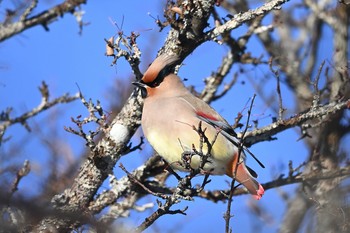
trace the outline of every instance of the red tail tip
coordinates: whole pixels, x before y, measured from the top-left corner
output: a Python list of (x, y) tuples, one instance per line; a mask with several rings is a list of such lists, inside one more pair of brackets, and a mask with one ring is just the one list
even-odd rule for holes
[(259, 186), (259, 190), (257, 190), (257, 194), (253, 195), (253, 196), (256, 200), (260, 200), (264, 193), (264, 189), (260, 183)]

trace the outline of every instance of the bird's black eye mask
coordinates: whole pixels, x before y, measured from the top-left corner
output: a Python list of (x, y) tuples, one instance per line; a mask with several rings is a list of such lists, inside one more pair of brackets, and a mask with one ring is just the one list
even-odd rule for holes
[(162, 70), (161, 69), (157, 76), (152, 82), (146, 83), (145, 84), (150, 87), (153, 88), (154, 88), (160, 85), (160, 84), (164, 79), (165, 77), (169, 75), (169, 74), (174, 72), (174, 66), (172, 64), (168, 64), (170, 65), (166, 65)]
[(147, 87), (154, 88), (160, 85), (160, 84), (164, 79), (165, 77), (174, 72), (174, 66), (170, 64), (166, 66), (161, 70), (160, 71), (155, 79), (151, 82), (146, 83), (142, 80), (138, 82), (134, 82), (133, 84), (137, 86), (141, 92), (141, 94), (142, 98), (146, 98), (148, 94), (147, 91)]

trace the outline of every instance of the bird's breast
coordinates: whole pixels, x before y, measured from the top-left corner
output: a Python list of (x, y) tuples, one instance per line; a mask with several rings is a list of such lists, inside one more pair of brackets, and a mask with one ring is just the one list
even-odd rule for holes
[[(202, 159), (193, 153), (193, 147), (197, 151), (202, 151), (203, 155), (208, 153), (208, 144), (200, 142), (201, 138), (194, 128), (198, 128), (200, 120), (192, 116), (184, 116), (179, 113), (171, 116), (151, 117), (144, 115), (142, 121), (142, 126), (145, 136), (153, 148), (174, 168), (180, 170), (186, 170), (184, 164), (184, 153), (193, 155), (192, 158), (190, 155), (190, 164), (192, 168), (198, 168)], [(233, 144), (232, 144), (213, 127), (203, 122), (202, 123), (202, 129), (205, 130), (205, 136), (212, 145), (210, 153), (210, 157), (204, 168), (205, 170), (209, 171), (213, 174), (225, 174), (227, 165), (232, 160), (236, 150)], [(163, 113), (159, 112), (159, 114), (167, 114)]]

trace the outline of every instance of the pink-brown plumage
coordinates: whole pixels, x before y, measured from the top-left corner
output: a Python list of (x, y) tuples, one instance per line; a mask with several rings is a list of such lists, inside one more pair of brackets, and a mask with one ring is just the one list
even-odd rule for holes
[[(179, 57), (172, 55), (161, 55), (154, 61), (145, 73), (142, 79), (142, 85), (147, 91), (147, 96), (145, 99), (142, 116), (142, 126), (145, 136), (154, 149), (175, 169), (186, 170), (183, 164), (182, 157), (183, 152), (192, 150), (192, 144), (198, 149), (200, 139), (198, 133), (192, 129), (198, 126), (200, 121), (207, 137), (211, 141), (217, 136), (212, 148), (211, 153), (210, 162), (205, 164), (204, 169), (214, 175), (221, 175), (226, 174), (232, 177), (236, 174), (235, 179), (244, 185), (248, 190), (256, 199), (260, 199), (264, 193), (263, 187), (255, 180), (246, 167), (244, 163), (243, 153), (238, 162), (238, 149), (232, 142), (233, 139), (228, 140), (227, 136), (219, 132), (223, 128), (230, 128), (229, 124), (212, 108), (206, 103), (193, 95), (186, 88), (179, 77), (172, 73), (166, 74), (163, 80), (158, 84), (151, 83), (157, 78), (164, 67), (177, 61)], [(191, 167), (198, 168), (200, 161), (199, 155), (194, 155), (191, 160)], [(203, 152), (206, 153), (208, 149), (206, 145), (203, 145)]]

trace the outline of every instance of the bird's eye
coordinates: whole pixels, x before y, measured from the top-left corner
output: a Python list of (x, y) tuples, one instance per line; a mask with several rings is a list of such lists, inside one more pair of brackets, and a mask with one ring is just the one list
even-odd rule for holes
[(158, 80), (155, 81), (151, 83), (153, 84), (149, 85), (153, 88), (157, 87), (161, 84), (158, 82)]

